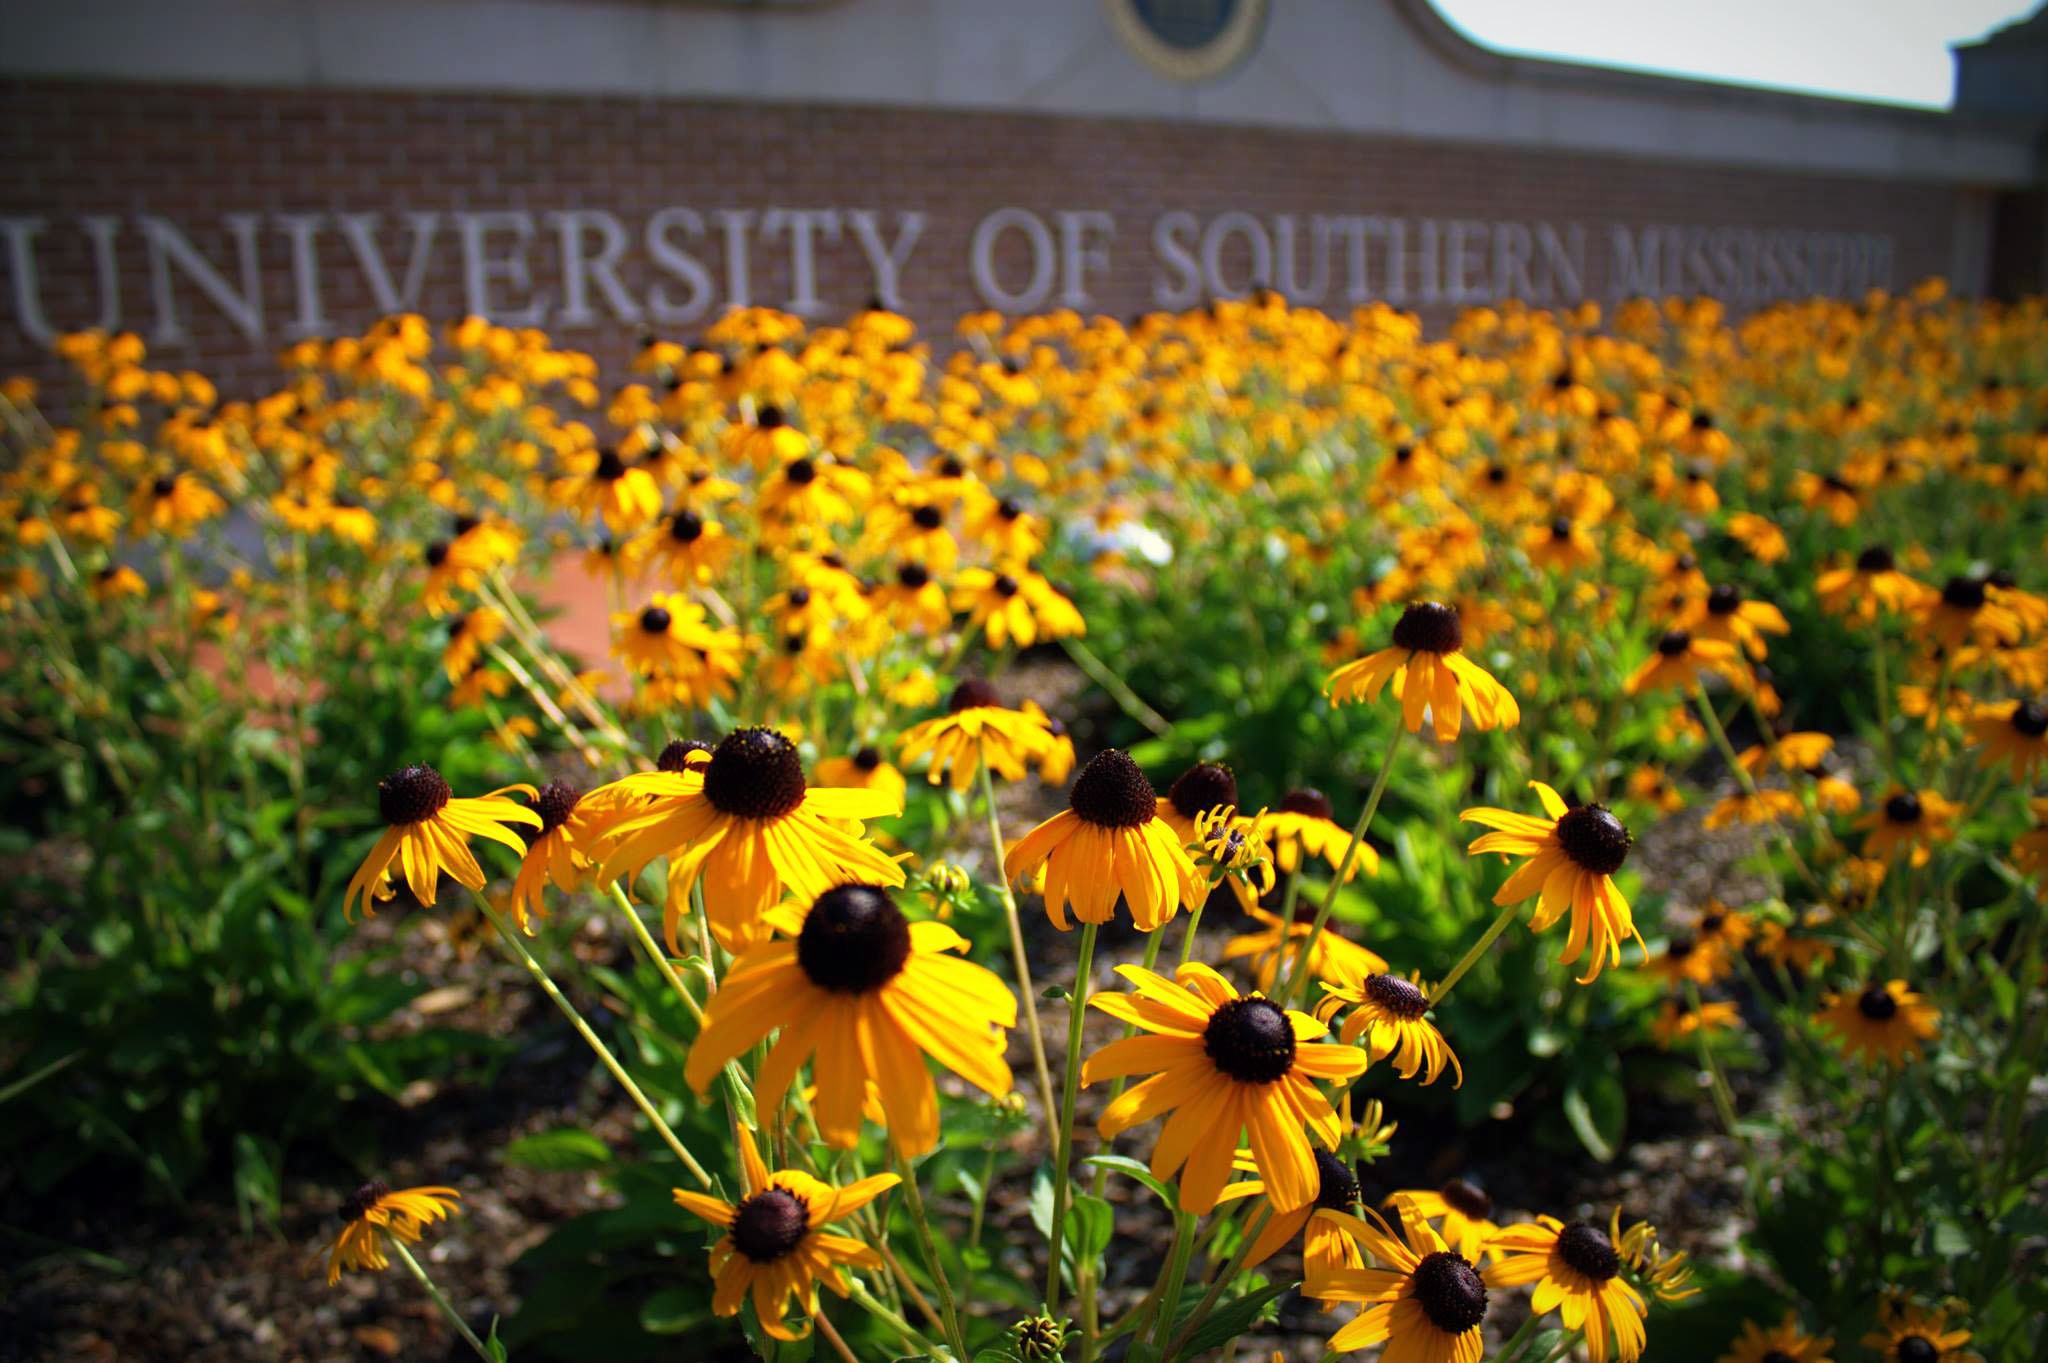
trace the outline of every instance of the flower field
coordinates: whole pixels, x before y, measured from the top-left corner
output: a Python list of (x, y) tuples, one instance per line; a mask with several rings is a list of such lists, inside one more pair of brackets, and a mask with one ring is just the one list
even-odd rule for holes
[[(0, 607), (10, 923), (0, 1059), (10, 1252), (24, 1277), (109, 1256), (66, 1217), (91, 1191), (159, 1224), (221, 1206), (219, 1256), (283, 1239), (303, 1274), (275, 1300), (403, 1302), (416, 1357), (1099, 1360), (1383, 1358), (1388, 1363), (2036, 1359), (2048, 1344), (2048, 1005), (2048, 304), (1967, 302), (1931, 282), (1906, 295), (1787, 305), (1733, 320), (1708, 300), (1465, 313), (1441, 336), (1385, 306), (1334, 318), (1269, 295), (1133, 319), (972, 315), (938, 339), (881, 310), (823, 327), (763, 308), (730, 313), (690, 345), (647, 337), (622, 384), (540, 333), (397, 316), (360, 337), (298, 343), (260, 396), (156, 365), (134, 335), (62, 337), (70, 382), (1, 386)], [(568, 1062), (580, 1108), (428, 1167), (384, 1138), (400, 1114), (460, 1114)], [(501, 1255), (513, 1288), (491, 1302), (442, 1282), (472, 1207), (516, 1171), (572, 1206)], [(327, 1326), (267, 1356), (389, 1355)]]

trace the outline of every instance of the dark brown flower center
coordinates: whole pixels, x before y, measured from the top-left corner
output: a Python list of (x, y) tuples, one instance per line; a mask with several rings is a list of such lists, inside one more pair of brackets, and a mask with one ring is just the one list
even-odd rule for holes
[(1291, 1071), (1297, 1043), (1285, 1011), (1269, 1000), (1256, 996), (1233, 999), (1215, 1010), (1204, 1030), (1204, 1049), (1212, 1061), (1226, 1076), (1248, 1083), (1271, 1084)]
[(1477, 1327), (1485, 1317), (1487, 1294), (1481, 1277), (1464, 1258), (1452, 1251), (1440, 1251), (1424, 1257), (1413, 1272), (1411, 1279), (1413, 1295), (1432, 1325), (1445, 1334), (1460, 1335)]
[(1238, 792), (1234, 774), (1227, 765), (1211, 762), (1200, 762), (1191, 766), (1178, 777), (1169, 789), (1167, 797), (1177, 812), (1190, 820), (1219, 807), (1235, 807), (1238, 802)]
[(1452, 1179), (1441, 1186), (1439, 1194), (1447, 1205), (1470, 1219), (1484, 1219), (1490, 1216), (1493, 1209), (1492, 1199), (1478, 1186), (1464, 1179)]
[(1733, 614), (1743, 602), (1739, 590), (1732, 585), (1722, 584), (1714, 587), (1710, 590), (1707, 600), (1707, 608), (1710, 614), (1718, 616), (1725, 616)]
[(1315, 1148), (1313, 1154), (1319, 1178), (1319, 1189), (1315, 1202), (1316, 1207), (1340, 1211), (1351, 1211), (1360, 1199), (1360, 1189), (1357, 1177), (1341, 1160), (1323, 1149)]
[(800, 759), (794, 744), (780, 733), (764, 727), (736, 730), (716, 747), (706, 770), (703, 792), (717, 810), (732, 816), (768, 820), (785, 816), (802, 804), (806, 788)]
[(1895, 556), (1887, 546), (1874, 545), (1866, 548), (1860, 553), (1856, 561), (1856, 567), (1859, 572), (1867, 574), (1874, 574), (1894, 571), (1896, 566)]
[(670, 537), (680, 543), (691, 543), (700, 538), (704, 532), (705, 525), (701, 515), (685, 508), (675, 513), (670, 522)]
[(1886, 988), (1873, 985), (1862, 992), (1857, 1001), (1858, 1011), (1866, 1018), (1875, 1022), (1889, 1021), (1897, 1015), (1898, 1005), (1896, 997)]
[(339, 1209), (339, 1217), (344, 1224), (360, 1221), (372, 1207), (391, 1192), (389, 1185), (381, 1180), (372, 1180), (361, 1185), (344, 1200)]
[(1942, 1354), (1938, 1345), (1926, 1336), (1910, 1333), (1899, 1341), (1895, 1350), (1895, 1356), (1899, 1363), (1937, 1363)]
[(560, 827), (571, 817), (581, 798), (581, 791), (575, 786), (563, 781), (553, 781), (540, 788), (536, 802), (536, 809), (542, 820), (541, 833), (551, 832)]
[(982, 678), (966, 678), (958, 683), (948, 702), (948, 713), (958, 713), (966, 709), (994, 707), (1000, 706), (1000, 699), (994, 687)]
[(1560, 845), (1570, 859), (1583, 870), (1597, 875), (1610, 876), (1618, 872), (1625, 863), (1632, 844), (1632, 836), (1622, 822), (1603, 805), (1591, 804), (1572, 808), (1557, 821), (1556, 832)]
[(154, 496), (159, 499), (170, 497), (177, 487), (177, 477), (170, 475), (156, 477), (152, 485), (152, 491)]
[(1682, 656), (1690, 649), (1692, 642), (1691, 632), (1684, 630), (1671, 630), (1666, 632), (1658, 639), (1657, 650), (1662, 657), (1673, 658)]
[(756, 424), (760, 430), (773, 430), (786, 424), (785, 414), (777, 404), (763, 404), (757, 409)]
[(450, 546), (444, 541), (436, 541), (427, 545), (423, 553), (424, 560), (430, 568), (437, 568), (445, 562), (450, 551)]
[(992, 585), (995, 592), (1000, 596), (1007, 598), (1015, 596), (1020, 589), (1020, 585), (1015, 578), (1007, 574), (997, 576)]
[(930, 582), (929, 570), (922, 564), (910, 562), (900, 564), (897, 570), (897, 579), (900, 585), (911, 590), (920, 590)]
[(1413, 1020), (1422, 1018), (1428, 1008), (1428, 996), (1411, 981), (1389, 974), (1381, 973), (1366, 976), (1364, 990), (1367, 997), (1385, 1011), (1399, 1018)]
[(1443, 654), (1460, 650), (1463, 642), (1462, 627), (1458, 612), (1453, 606), (1437, 602), (1420, 602), (1408, 606), (1392, 632), (1393, 646), (1407, 650)]
[(745, 1257), (757, 1263), (768, 1263), (780, 1259), (797, 1248), (808, 1231), (808, 1208), (805, 1200), (779, 1187), (770, 1187), (741, 1201), (735, 1209), (729, 1232), (735, 1246)]
[(2020, 734), (2029, 738), (2039, 738), (2048, 733), (2048, 707), (2037, 701), (2028, 701), (2016, 706), (2010, 718), (2011, 726)]
[(693, 764), (690, 760), (694, 754), (710, 754), (715, 750), (711, 744), (698, 739), (679, 739), (668, 742), (658, 756), (656, 765), (660, 771), (672, 773), (682, 772), (692, 765), (703, 765), (704, 758)]
[(379, 813), (387, 824), (395, 826), (415, 824), (431, 817), (445, 807), (452, 795), (449, 785), (437, 770), (425, 764), (413, 764), (392, 773), (378, 784)]
[(1607, 1233), (1590, 1223), (1579, 1221), (1566, 1226), (1558, 1236), (1557, 1251), (1567, 1265), (1580, 1274), (1597, 1282), (1604, 1282), (1616, 1276), (1620, 1267), (1620, 1259)]
[(1311, 816), (1333, 821), (1334, 811), (1330, 801), (1321, 791), (1313, 788), (1297, 788), (1284, 795), (1279, 807), (1283, 811)]
[(1949, 579), (1945, 584), (1941, 593), (1944, 604), (1958, 610), (1973, 612), (1982, 608), (1986, 602), (1986, 584), (1984, 580), (1966, 576), (1957, 576)]
[(1156, 816), (1157, 797), (1144, 773), (1126, 753), (1116, 749), (1106, 749), (1087, 762), (1070, 790), (1070, 808), (1081, 819), (1098, 827), (1129, 828), (1142, 826)]
[(1667, 955), (1670, 959), (1682, 961), (1690, 956), (1697, 948), (1697, 942), (1692, 935), (1681, 933), (1673, 933), (1670, 938), (1667, 947)]
[(1918, 795), (1910, 790), (1891, 795), (1885, 802), (1884, 813), (1886, 820), (1891, 823), (1905, 825), (1917, 824), (1923, 818), (1923, 805)]
[(615, 481), (623, 476), (628, 467), (614, 449), (601, 450), (593, 475), (601, 481)]
[(784, 470), (786, 481), (796, 485), (806, 485), (814, 481), (817, 471), (815, 464), (807, 458), (799, 458), (788, 463)]
[(912, 947), (908, 921), (886, 890), (872, 886), (848, 885), (833, 888), (818, 898), (805, 919), (797, 941), (797, 960), (805, 975), (818, 987), (835, 993), (866, 994), (881, 988), (901, 973)]
[(862, 746), (853, 757), (853, 765), (862, 772), (872, 772), (878, 769), (882, 762), (882, 755), (878, 749), (872, 746)]
[(1569, 518), (1560, 516), (1553, 519), (1550, 526), (1550, 537), (1556, 541), (1568, 541), (1572, 538), (1573, 524)]
[(672, 623), (671, 613), (665, 608), (658, 606), (649, 606), (642, 611), (639, 620), (639, 625), (643, 632), (652, 635), (662, 635), (667, 633)]
[(912, 513), (912, 521), (918, 528), (928, 531), (939, 529), (943, 524), (943, 513), (937, 506), (926, 504), (917, 507)]

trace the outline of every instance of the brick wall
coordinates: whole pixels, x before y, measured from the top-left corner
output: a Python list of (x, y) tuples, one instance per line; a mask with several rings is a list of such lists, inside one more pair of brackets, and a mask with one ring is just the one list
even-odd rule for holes
[[(636, 301), (664, 281), (641, 243), (644, 222), (660, 209), (868, 208), (927, 216), (902, 286), (908, 309), (928, 330), (982, 305), (966, 266), (975, 225), (998, 208), (1108, 210), (1117, 218), (1109, 271), (1088, 277), (1094, 308), (1123, 316), (1153, 306), (1152, 224), (1161, 213), (1339, 215), (1580, 224), (1598, 240), (1615, 227), (1657, 224), (1874, 233), (1889, 239), (1891, 281), (1901, 286), (1950, 267), (1958, 196), (1955, 188), (1351, 136), (1097, 119), (633, 99), (286, 91), (17, 81), (0, 85), (0, 218), (43, 218), (34, 246), (44, 312), (59, 330), (90, 322), (101, 303), (82, 216), (112, 215), (123, 324), (150, 335), (158, 323), (140, 214), (168, 219), (231, 285), (241, 282), (225, 214), (256, 214), (264, 335), (252, 341), (181, 273), (172, 282), (187, 340), (154, 348), (159, 360), (209, 369), (235, 388), (262, 380), (296, 310), (291, 245), (273, 214), (380, 212), (380, 245), (395, 280), (406, 265), (402, 213), (525, 210), (538, 216), (531, 258), (535, 286), (562, 301), (556, 233), (538, 215), (570, 208), (613, 212), (633, 239), (617, 275)], [(376, 314), (371, 288), (332, 222), (315, 234), (325, 315), (340, 327), (359, 328)], [(834, 317), (861, 304), (875, 284), (851, 236), (818, 249), (818, 292)], [(0, 372), (50, 372), (19, 317), (15, 270), (0, 250)], [(437, 320), (460, 315), (466, 302), (458, 241), (443, 221), (419, 307)], [(551, 331), (600, 357), (614, 376), (644, 327), (610, 320), (598, 295), (599, 325)], [(751, 240), (753, 300), (780, 304), (791, 289), (788, 245)], [(1013, 286), (1030, 273), (1022, 234), (1009, 233), (996, 264)], [(1612, 263), (1596, 248), (1586, 267), (1585, 293), (1603, 301), (1613, 291)], [(723, 291), (722, 243), (716, 231), (692, 247)], [(1226, 250), (1226, 272), (1249, 278), (1243, 241)], [(1340, 288), (1325, 305), (1347, 308)]]

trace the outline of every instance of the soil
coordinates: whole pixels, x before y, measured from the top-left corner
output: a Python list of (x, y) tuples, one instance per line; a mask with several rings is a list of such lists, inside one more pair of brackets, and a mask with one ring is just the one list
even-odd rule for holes
[[(12, 1208), (0, 1230), (0, 1360), (205, 1360), (209, 1363), (372, 1363), (471, 1356), (400, 1266), (326, 1285), (323, 1247), (338, 1227), (335, 1210), (361, 1176), (347, 1160), (316, 1152), (296, 1158), (276, 1227), (243, 1228), (230, 1195), (218, 1190), (179, 1210), (137, 1200), (118, 1188), (71, 1188), (64, 1203)], [(497, 1155), (516, 1136), (580, 1124), (619, 1148), (631, 1141), (632, 1113), (519, 969), (481, 946), (459, 918), (387, 913), (365, 930), (397, 939), (401, 967), (438, 984), (414, 1006), (412, 1025), (459, 1025), (510, 1039), (519, 1049), (490, 1088), (423, 1086), (346, 1133), (343, 1146), (390, 1153), (371, 1162), (394, 1187), (447, 1182), (463, 1189), (463, 1214), (429, 1236), (421, 1257), (451, 1301), (479, 1332), (519, 1303), (514, 1261), (564, 1220), (603, 1204), (606, 1194), (588, 1174), (506, 1166)], [(1472, 1132), (1405, 1121), (1385, 1173), (1388, 1187), (1416, 1186), (1461, 1171), (1490, 1189), (1501, 1221), (1542, 1210), (1599, 1213), (1617, 1201), (1707, 1263), (1730, 1263), (1742, 1170), (1731, 1144), (1715, 1132), (1704, 1094), (1697, 1103), (1632, 1110), (1630, 1143), (1621, 1162), (1603, 1167), (1586, 1158), (1530, 1157), (1522, 1123), (1498, 1120)], [(1684, 902), (1741, 897), (1729, 868), (1747, 849), (1747, 835), (1706, 833), (1695, 809), (1660, 822), (1636, 854)], [(1107, 1320), (1145, 1291), (1167, 1251), (1172, 1227), (1148, 1198), (1118, 1207), (1118, 1245), (1102, 1300)], [(1312, 1303), (1290, 1294), (1275, 1325), (1244, 1339), (1239, 1358), (1316, 1359), (1333, 1324)], [(1026, 1213), (1027, 1173), (993, 1190), (987, 1243), (1037, 1244)], [(1069, 668), (1048, 665), (1004, 677), (1003, 690), (1036, 696), (1057, 714), (1081, 684)], [(1069, 975), (1074, 941), (1029, 914), (1029, 948), (1049, 979)], [(578, 956), (627, 963), (629, 945), (596, 916), (572, 945)], [(1021, 828), (1050, 811), (1034, 782), (1004, 792), (1005, 828)], [(1108, 931), (1098, 957), (1098, 988), (1111, 980), (1110, 966), (1142, 954), (1136, 934)], [(1049, 1061), (1062, 1073), (1065, 1019), (1056, 1008), (1042, 1015)], [(1091, 1153), (1094, 1095), (1084, 1095), (1080, 1154)], [(1020, 1040), (1010, 1056), (1024, 1091), (1030, 1063)], [(1520, 1319), (1496, 1310), (1487, 1329), (1509, 1334)], [(1089, 1048), (1117, 1035), (1116, 1024), (1100, 1018)], [(972, 844), (958, 858), (975, 867)]]

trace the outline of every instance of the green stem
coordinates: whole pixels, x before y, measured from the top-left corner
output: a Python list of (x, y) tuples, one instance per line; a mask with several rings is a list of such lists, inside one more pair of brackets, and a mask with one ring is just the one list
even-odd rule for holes
[(608, 887), (610, 895), (631, 927), (643, 951), (656, 967), (700, 1027), (704, 1021), (704, 1012), (671, 964), (665, 951), (654, 939), (637, 911), (618, 882), (614, 879)]
[(1093, 680), (1107, 691), (1126, 714), (1146, 727), (1156, 736), (1165, 737), (1172, 733), (1172, 725), (1132, 690), (1118, 675), (1078, 638), (1070, 636), (1060, 640), (1063, 647), (1076, 664)]
[(1482, 935), (1472, 945), (1431, 993), (1429, 1003), (1433, 1009), (1448, 995), (1451, 990), (1485, 953), (1518, 915), (1520, 903), (1512, 903), (1504, 906)]
[(1014, 891), (1004, 866), (1006, 845), (1002, 834), (991, 773), (983, 751), (980, 756), (980, 779), (995, 871), (998, 881), (1019, 989), (1042, 1110), (1049, 1115), (1054, 1112), (1054, 1094), (1037, 1006), (1037, 996), (1031, 972)]
[(1540, 1316), (1532, 1311), (1518, 1329), (1502, 1346), (1502, 1350), (1492, 1363), (1513, 1363), (1522, 1353), (1535, 1332)]
[(1186, 1213), (1177, 1213), (1175, 1219), (1175, 1235), (1162, 1278), (1163, 1295), (1155, 1335), (1161, 1358), (1167, 1358), (1166, 1343), (1174, 1330), (1175, 1320), (1192, 1250), (1197, 1218)]
[(960, 1359), (969, 1358), (959, 1320), (959, 1314), (949, 1277), (938, 1253), (915, 1172), (907, 1160), (898, 1155), (896, 1161), (905, 1203), (909, 1210), (921, 1249), (938, 1293), (946, 1337)]
[[(1285, 980), (1274, 996), (1286, 1006), (1292, 1006), (1302, 991), (1310, 974), (1314, 950), (1332, 912), (1340, 890), (1354, 867), (1360, 847), (1379, 806), (1407, 730), (1398, 723), (1386, 750), (1363, 811), (1354, 825), (1345, 853), (1321, 902), (1309, 933)], [(1287, 943), (1283, 940), (1280, 946), (1284, 954)]]
[(453, 1325), (474, 1352), (488, 1363), (494, 1363), (493, 1355), (463, 1319), (401, 1240), (388, 1232), (384, 1233), (387, 1244), (391, 1247), (443, 1314)]
[(1050, 1252), (1044, 1303), (1048, 1314), (1056, 1314), (1061, 1298), (1061, 1273), (1065, 1247), (1073, 1137), (1073, 1111), (1077, 1099), (1082, 1061), (1083, 1030), (1098, 929), (1097, 923), (1082, 924), (1078, 966), (1071, 995), (1065, 1077), (1058, 1119), (1053, 1186), (1054, 1197), (1050, 1230)]
[(915, 1351), (929, 1357), (942, 1357), (939, 1349), (894, 1312), (874, 1297), (857, 1278), (851, 1281), (851, 1299), (874, 1317), (899, 1335)]
[(1187, 1321), (1169, 1342), (1163, 1356), (1170, 1360), (1178, 1354), (1220, 1300), (1224, 1292), (1240, 1271), (1251, 1249), (1265, 1229), (1272, 1216), (1272, 1207), (1269, 1203), (1245, 1229), (1243, 1239), (1236, 1252), (1191, 1313)]
[(525, 967), (536, 983), (557, 1007), (694, 1178), (706, 1189), (714, 1186), (711, 1177), (685, 1147), (655, 1106), (559, 988), (546, 970), (527, 948), (518, 935), (480, 894), (475, 894), (480, 909), (497, 929), (501, 938)]

